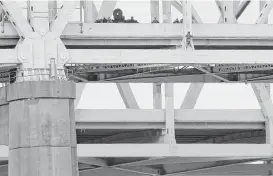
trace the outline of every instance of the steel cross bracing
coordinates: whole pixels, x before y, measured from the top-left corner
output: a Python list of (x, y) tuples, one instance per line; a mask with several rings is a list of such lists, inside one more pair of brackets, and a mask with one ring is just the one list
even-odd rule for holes
[[(172, 81), (181, 82), (222, 82), (214, 77), (207, 73), (212, 72), (232, 82), (239, 82), (271, 80), (271, 57), (260, 57), (261, 54), (268, 56), (272, 54), (270, 50), (272, 35), (270, 25), (266, 25), (262, 24), (265, 20), (271, 9), (271, 5), (270, 1), (263, 5), (261, 13), (257, 18), (256, 25), (246, 25), (235, 23), (235, 20), (239, 18), (250, 2), (251, 1), (243, 1), (240, 3), (235, 3), (235, 19), (226, 12), (226, 24), (207, 24), (203, 23), (194, 6), (192, 12), (194, 24), (192, 24), (192, 33), (190, 37), (195, 47), (195, 54), (177, 49), (169, 49), (181, 45), (183, 35), (187, 36), (186, 28), (182, 27), (192, 23), (185, 21), (184, 24), (96, 24), (92, 23), (92, 14), (98, 18), (106, 16), (115, 8), (116, 3), (111, 1), (112, 4), (102, 3), (102, 9), (99, 13), (91, 2), (89, 5), (91, 9), (86, 5), (82, 4), (85, 13), (90, 15), (90, 19), (86, 15), (82, 25), (71, 23), (60, 23), (61, 29), (65, 28), (63, 32), (57, 31), (59, 27), (56, 27), (56, 34), (60, 35), (62, 41), (68, 50), (60, 50), (61, 54), (57, 60), (62, 63), (69, 58), (70, 62), (66, 64), (66, 69), (70, 70), (68, 73), (72, 74), (71, 79), (78, 81), (92, 81), (151, 82), (151, 80), (161, 81), (166, 82), (170, 77)], [(38, 18), (34, 20), (30, 18), (31, 25), (24, 24), (19, 24), (20, 28), (16, 27), (14, 31), (14, 24), (21, 23), (20, 15), (15, 14), (15, 16), (9, 17), (9, 21), (4, 21), (2, 29), (0, 46), (7, 47), (12, 47), (16, 45), (19, 37), (24, 38), (24, 35), (30, 35), (42, 33), (49, 29), (49, 25), (43, 27), (43, 30), (38, 29), (33, 33), (35, 23), (38, 27), (42, 18)], [(18, 45), (15, 50), (11, 49), (2, 49), (2, 55), (6, 55), (2, 63), (20, 64), (23, 59), (17, 60), (14, 51), (18, 50), (20, 52), (21, 45)], [(235, 65), (215, 66), (206, 64), (205, 62), (213, 64), (218, 63), (268, 63), (264, 65), (251, 65), (251, 68), (246, 68), (246, 65), (241, 66)], [(184, 69), (194, 64), (185, 64), (188, 62), (204, 64), (205, 73), (199, 70), (190, 68)], [(183, 12), (182, 4), (174, 0), (171, 4), (181, 12)], [(120, 57), (117, 64), (111, 64), (96, 66), (96, 64), (101, 64), (99, 60), (105, 60), (105, 63), (112, 63), (116, 62), (116, 58)], [(105, 49), (105, 55), (112, 55), (111, 59), (100, 54), (97, 59), (97, 52), (101, 53), (101, 49)], [(138, 61), (133, 59), (136, 52), (143, 57)], [(197, 60), (180, 60), (183, 56), (191, 58), (200, 58)], [(55, 23), (50, 16), (47, 20), (51, 26)], [(216, 4), (224, 7), (223, 1), (216, 1)], [(149, 65), (149, 62), (156, 62), (161, 65)], [(254, 49), (258, 51), (253, 54), (249, 49)], [(1, 77), (3, 82), (7, 81), (7, 77)], [(111, 28), (105, 27), (107, 25), (112, 25), (116, 27)], [(163, 56), (154, 61), (149, 58), (154, 58)], [(139, 63), (138, 66), (132, 66), (132, 63)], [(64, 46), (59, 40), (57, 45)], [(59, 13), (58, 19), (63, 18), (59, 16), (65, 13)], [(117, 52), (110, 50), (119, 48)], [(168, 60), (164, 61), (164, 58), (174, 58)], [(53, 56), (56, 51), (48, 54)], [(228, 49), (238, 49), (232, 52)], [(225, 8), (218, 8), (221, 12)], [(8, 17), (8, 13), (1, 13)], [(165, 50), (157, 50), (161, 48), (165, 48)], [(85, 56), (91, 56), (95, 59), (90, 58)], [(127, 49), (138, 49), (130, 51)], [(119, 65), (120, 62), (127, 63)], [(184, 8), (185, 11), (191, 8)], [(217, 50), (211, 52), (210, 49)], [(143, 63), (140, 62), (146, 62), (142, 68)], [(166, 62), (171, 62), (165, 66)], [(220, 23), (225, 21), (218, 20)], [(68, 10), (67, 13), (73, 12)], [(229, 56), (225, 58), (221, 56)], [(130, 57), (130, 61), (126, 59)], [(16, 20), (16, 15), (19, 16)]]
[[(272, 169), (272, 164), (249, 164), (253, 161), (270, 161), (273, 155), (272, 140), (272, 102), (266, 82), (272, 82), (273, 55), (272, 26), (265, 23), (272, 8), (272, 1), (261, 1), (260, 5), (261, 13), (257, 16), (256, 23), (252, 25), (238, 24), (238, 20), (251, 1), (215, 1), (221, 13), (218, 24), (205, 24), (190, 0), (163, 2), (163, 19), (157, 19), (162, 23), (144, 24), (98, 24), (92, 23), (97, 19), (111, 15), (118, 1), (105, 1), (98, 10), (92, 1), (82, 2), (80, 6), (85, 17), (78, 23), (71, 23), (68, 18), (76, 8), (77, 2), (67, 2), (57, 8), (56, 3), (29, 1), (28, 6), (28, 18), (24, 19), (21, 10), (15, 1), (1, 1), (0, 64), (1, 83), (20, 81), (30, 81), (38, 75), (52, 73), (52, 64), (57, 66), (59, 76), (79, 82), (106, 81), (115, 82), (126, 109), (113, 110), (75, 109), (78, 144), (79, 170), (81, 176), (90, 175), (169, 175), (269, 175)], [(261, 109), (255, 110), (199, 110), (194, 108), (205, 82), (250, 82)], [(153, 82), (153, 101), (154, 109), (141, 109), (128, 82)], [(174, 96), (173, 82), (192, 82), (179, 110), (174, 108)], [(183, 24), (171, 24), (171, 5), (184, 14)], [(7, 120), (0, 117), (1, 145), (8, 145), (6, 124)], [(0, 171), (6, 173), (8, 152), (1, 146)], [(159, 0), (151, 0), (151, 19), (160, 17), (159, 10)], [(75, 107), (77, 107), (87, 83), (78, 83)], [(165, 83), (165, 109), (162, 108), (162, 83)], [(46, 76), (38, 80), (50, 79)]]

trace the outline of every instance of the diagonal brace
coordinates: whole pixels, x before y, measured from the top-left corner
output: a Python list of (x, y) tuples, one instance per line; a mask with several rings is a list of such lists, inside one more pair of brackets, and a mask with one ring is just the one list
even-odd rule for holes
[(272, 138), (273, 132), (273, 106), (271, 98), (265, 84), (263, 83), (253, 83), (252, 85), (251, 83), (254, 92), (261, 108), (261, 109), (266, 121), (266, 139), (267, 143), (272, 144), (273, 144), (273, 136)]
[(52, 22), (51, 29), (50, 29), (53, 34), (56, 38), (59, 38), (63, 32), (65, 28), (68, 23), (68, 21), (70, 17), (73, 13), (76, 7), (76, 2), (78, 1), (64, 1), (64, 3), (61, 7), (55, 18), (56, 19)]
[(9, 19), (21, 38), (31, 38), (33, 34), (34, 30), (30, 25), (26, 19), (24, 17), (21, 10), (16, 1), (0, 1), (0, 4), (7, 15), (8, 15)]
[(134, 95), (129, 84), (130, 83), (118, 83), (116, 84), (121, 96), (126, 107), (126, 108), (135, 109), (139, 109), (139, 107), (136, 100)]

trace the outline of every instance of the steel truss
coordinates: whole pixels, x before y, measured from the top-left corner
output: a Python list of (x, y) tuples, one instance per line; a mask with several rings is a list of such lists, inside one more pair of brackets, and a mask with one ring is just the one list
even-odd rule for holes
[[(149, 175), (153, 176), (160, 175), (172, 176), (178, 175), (266, 175), (271, 173), (272, 167), (271, 160), (273, 156), (272, 145), (272, 113), (273, 106), (269, 91), (270, 87), (265, 82), (272, 82), (272, 25), (266, 24), (269, 13), (273, 7), (273, 2), (260, 1), (261, 14), (257, 17), (256, 24), (250, 25), (238, 24), (237, 20), (251, 1), (243, 0), (239, 2), (227, 1), (215, 1), (221, 13), (219, 24), (204, 24), (190, 0), (180, 1), (163, 1), (163, 24), (92, 24), (96, 19), (110, 15), (116, 6), (117, 1), (104, 1), (98, 11), (92, 1), (81, 3), (85, 16), (84, 21), (79, 24), (69, 23), (68, 17), (75, 9), (75, 2), (66, 2), (58, 11), (54, 3), (45, 3), (29, 14), (28, 20), (24, 19), (19, 7), (13, 1), (1, 1), (1, 17), (7, 17), (8, 21), (2, 19), (0, 36), (1, 74), (2, 82), (7, 82), (7, 74), (12, 70), (18, 74), (25, 73), (23, 69), (48, 69), (49, 59), (55, 57), (58, 69), (68, 68), (67, 77), (78, 82), (101, 81), (113, 81), (117, 83), (118, 90), (127, 109), (121, 110), (91, 110), (75, 109), (78, 144), (79, 170), (81, 176), (90, 175), (130, 175), (135, 176)], [(250, 82), (261, 109), (257, 110), (195, 110), (194, 107), (203, 87), (204, 83), (195, 83), (191, 84), (180, 109), (174, 109), (174, 101), (173, 82)], [(154, 109), (150, 110), (140, 109), (129, 84), (121, 82), (153, 82)], [(0, 156), (0, 170), (3, 174), (7, 174), (8, 149), (1, 145)], [(183, 24), (171, 24), (171, 5), (184, 14)], [(2, 145), (8, 145), (7, 134), (7, 119), (0, 118), (1, 122), (1, 136), (0, 141)], [(151, 0), (151, 17), (159, 17), (159, 0)], [(86, 83), (78, 83), (75, 107), (77, 107)], [(166, 82), (165, 87), (165, 109), (162, 108), (162, 82)], [(249, 164), (253, 161), (266, 161), (266, 164)], [(41, 15), (40, 11), (50, 11)], [(32, 51), (28, 51), (30, 47), (34, 47)]]

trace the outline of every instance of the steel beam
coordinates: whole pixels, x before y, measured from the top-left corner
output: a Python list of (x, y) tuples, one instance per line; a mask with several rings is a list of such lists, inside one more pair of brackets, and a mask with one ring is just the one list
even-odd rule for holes
[(265, 135), (263, 131), (257, 130), (259, 131), (249, 131), (237, 133), (228, 134), (223, 136), (214, 137), (209, 139), (203, 140), (198, 141), (198, 143), (231, 143), (235, 141), (241, 141), (242, 139), (249, 138), (261, 137), (261, 138)]
[[(151, 24), (139, 24), (135, 25), (129, 24), (83, 24), (83, 33), (80, 33), (80, 25), (74, 24), (69, 24), (61, 37), (65, 45), (83, 45), (120, 45), (124, 46), (129, 45), (181, 45), (183, 34), (183, 25), (179, 24), (159, 24), (155, 25)], [(272, 25), (262, 24), (251, 25), (243, 24), (192, 24), (193, 41), (194, 45), (199, 47), (204, 46), (226, 46), (224, 47), (233, 46), (252, 46), (258, 48), (261, 46), (272, 46), (273, 42), (271, 40), (273, 36), (271, 31)]]
[(192, 171), (183, 172), (175, 174), (172, 176), (177, 175), (185, 174), (188, 175), (200, 175), (198, 174), (207, 175), (232, 175), (236, 176), (241, 175), (267, 175), (268, 172), (273, 166), (272, 164), (236, 164), (232, 165), (227, 165), (209, 168)]
[(8, 146), (2, 145), (0, 145), (0, 161), (3, 161), (8, 160), (8, 156), (9, 150)]
[(238, 7), (236, 11), (236, 19), (238, 19), (242, 14), (249, 4), (250, 4), (251, 0), (241, 0), (241, 2)]
[[(67, 47), (77, 46), (77, 48), (87, 46), (99, 45), (103, 47), (104, 45), (111, 46), (137, 46), (141, 45), (154, 46), (170, 46), (181, 45), (183, 29), (183, 25), (181, 24), (124, 24), (93, 24), (87, 23), (83, 24), (81, 34), (81, 24), (69, 23), (65, 29), (61, 37), (62, 40)], [(272, 47), (273, 45), (272, 39), (273, 35), (271, 31), (272, 25), (264, 24), (249, 25), (247, 24), (192, 24), (193, 36), (193, 41), (195, 46), (204, 48), (209, 46), (214, 47), (216, 46), (229, 48), (231, 46), (242, 46), (246, 48), (254, 48), (259, 49), (261, 46), (266, 47)], [(18, 34), (10, 23), (5, 23), (4, 29), (5, 33), (0, 33), (0, 46), (12, 45), (16, 45), (18, 41)]]
[(164, 135), (164, 139), (167, 139), (163, 141), (166, 143), (173, 144), (177, 143), (176, 142), (175, 135), (175, 118), (174, 101), (174, 90), (173, 83), (166, 83), (165, 86), (165, 110), (164, 114), (165, 118), (165, 124), (166, 134)]
[(223, 18), (223, 22), (226, 23), (232, 24), (237, 23), (236, 16), (235, 18), (236, 13), (236, 9), (235, 9), (233, 0), (227, 0), (229, 1), (224, 1), (222, 2)]
[(61, 36), (61, 35), (63, 32), (68, 23), (69, 18), (75, 10), (77, 1), (64, 1), (64, 3), (61, 7), (61, 8), (58, 12), (56, 16), (56, 19), (52, 22), (50, 31), (52, 31), (54, 36), (57, 37)]
[[(174, 149), (169, 147), (172, 147), (168, 144), (78, 144), (77, 149), (78, 157), (119, 157), (117, 158), (124, 157), (178, 157), (189, 158), (194, 159), (195, 157), (212, 158), (219, 159), (224, 157), (235, 158), (239, 157), (258, 158), (268, 158), (272, 157), (272, 149), (270, 145), (266, 144), (176, 144)], [(6, 146), (0, 146), (1, 150), (0, 157), (3, 160), (7, 160), (8, 154), (8, 150)], [(92, 150), (89, 149), (92, 148)]]
[(16, 30), (18, 33), (20, 37), (30, 37), (33, 35), (33, 31), (34, 31), (28, 22), (24, 17), (21, 9), (18, 5), (16, 1), (1, 1), (0, 0), (2, 7), (6, 13), (8, 15), (11, 22), (13, 26)]
[(79, 157), (85, 156), (86, 157), (168, 157), (172, 156), (185, 157), (244, 157), (250, 157), (271, 158), (273, 150), (271, 145), (265, 144), (177, 144), (173, 146), (166, 144), (77, 144), (78, 154)]
[(236, 158), (227, 157), (219, 158), (221, 157), (213, 158), (208, 158), (196, 157), (192, 158), (188, 157), (162, 157), (158, 158), (152, 158), (144, 160), (127, 163), (118, 164), (117, 166), (144, 166), (159, 165), (163, 165), (182, 164), (188, 164), (212, 162), (222, 161), (241, 160), (259, 160), (262, 158), (258, 158), (240, 157), (234, 157)]
[(242, 160), (236, 161), (236, 160), (234, 161), (227, 161), (202, 163), (185, 164), (181, 164), (167, 165), (164, 167), (167, 169), (165, 169), (168, 174), (164, 175), (167, 176), (177, 176), (183, 174), (188, 175), (186, 174), (200, 173), (204, 173), (207, 171), (212, 171), (212, 174), (214, 169), (217, 169), (222, 170), (219, 168), (224, 168), (226, 167), (239, 165), (245, 162), (252, 161), (250, 160)]
[(36, 32), (39, 34), (44, 35), (48, 32), (49, 32), (50, 25), (53, 19), (55, 18), (54, 13), (54, 5), (55, 7), (55, 14), (57, 11), (57, 3), (53, 4), (54, 2), (55, 1), (50, 2), (45, 1), (39, 2), (31, 0), (26, 4), (28, 5), (27, 9), (28, 15), (28, 20), (31, 26), (34, 30)]
[(78, 162), (91, 165), (103, 167), (108, 166), (108, 164), (106, 160), (98, 158), (90, 157), (79, 157), (78, 160)]
[[(267, 1), (260, 0), (260, 5), (259, 3), (260, 8), (260, 12), (262, 12), (267, 2)], [(268, 23), (268, 15), (267, 17), (264, 21), (265, 24)]]
[(188, 50), (189, 49), (194, 50), (193, 38), (192, 37), (193, 33), (192, 28), (192, 8), (192, 4), (190, 0), (185, 0), (181, 2), (183, 3), (182, 4), (184, 13), (183, 18), (183, 34), (182, 47), (184, 50)]
[[(156, 173), (157, 169), (148, 168), (142, 169), (144, 168), (135, 168), (135, 170), (123, 168), (117, 167), (108, 167), (106, 168), (88, 169), (80, 171), (80, 176), (88, 176), (92, 175), (105, 176), (110, 176), (114, 175), (125, 176), (123, 175), (130, 176), (155, 176), (158, 174), (154, 174), (152, 173)], [(153, 172), (151, 173), (147, 173), (147, 171)]]
[(136, 173), (143, 175), (148, 175), (153, 176), (160, 175), (160, 169), (148, 167), (128, 167), (124, 166), (126, 167), (114, 167), (117, 169), (130, 171)]
[(98, 14), (98, 12), (93, 0), (84, 0), (82, 4), (84, 12), (84, 23), (94, 23), (97, 18)]
[(194, 107), (196, 103), (204, 85), (204, 83), (191, 83), (186, 94), (182, 103), (180, 109), (194, 109)]
[[(69, 23), (65, 29), (64, 33), (62, 34), (61, 38), (66, 39), (84, 39), (93, 38), (97, 39), (102, 38), (117, 39), (126, 38), (130, 37), (134, 39), (139, 38), (137, 39), (144, 38), (149, 39), (153, 37), (168, 38), (178, 38), (182, 39), (183, 29), (183, 24), (143, 24), (130, 24), (126, 23), (112, 24), (91, 24), (85, 23), (83, 26), (83, 33), (81, 34), (79, 30), (80, 28), (79, 24), (75, 23)], [(246, 39), (250, 40), (255, 38), (260, 39), (272, 38), (273, 34), (271, 33), (271, 29), (273, 25), (267, 24), (192, 24), (193, 35), (194, 39), (219, 39), (223, 38), (230, 39), (235, 38)], [(224, 30), (228, 28), (230, 30)]]
[(120, 94), (122, 98), (126, 108), (135, 109), (139, 109), (139, 107), (136, 100), (134, 95), (129, 84), (130, 83), (118, 83), (116, 84)]
[(171, 1), (169, 0), (162, 0), (162, 5), (163, 11), (162, 9), (163, 13), (163, 23), (172, 23), (172, 19), (171, 8)]
[[(113, 79), (112, 81), (120, 83), (132, 83), (130, 82), (139, 83), (153, 83), (157, 82), (172, 83), (174, 82), (179, 83), (177, 82), (184, 83), (193, 83), (191, 82), (200, 83), (222, 83), (224, 82), (220, 80), (207, 74), (193, 75), (170, 75), (166, 74), (150, 75), (148, 74), (144, 76), (149, 76), (151, 77), (147, 77), (135, 79), (131, 78), (121, 79), (122, 78), (117, 79)], [(258, 75), (250, 73), (244, 74), (246, 73), (241, 73), (243, 74), (238, 74), (233, 80), (228, 83), (247, 83), (245, 82), (252, 83), (272, 83), (273, 81), (273, 76), (269, 75)]]
[[(165, 128), (164, 110), (135, 110), (131, 109), (123, 110), (96, 110), (78, 109), (75, 111), (76, 117), (76, 125), (77, 129), (160, 129)], [(262, 110), (188, 110), (175, 110), (174, 114), (175, 118), (175, 128), (178, 129), (264, 129), (265, 120), (261, 111)]]
[[(192, 11), (193, 21), (197, 23), (203, 23), (201, 18), (198, 14), (196, 10), (192, 4)], [(171, 2), (174, 7), (180, 12), (183, 14), (184, 13), (182, 5), (179, 1), (175, 0), (172, 0)]]
[(55, 0), (51, 0), (53, 1), (48, 1), (48, 6), (49, 10), (48, 8), (49, 22), (51, 26), (51, 22), (53, 22), (57, 14), (57, 1)]
[(257, 83), (255, 84), (251, 84), (257, 99), (261, 108), (263, 114), (266, 121), (265, 125), (266, 133), (266, 139), (267, 143), (272, 145), (273, 143), (273, 105), (271, 98), (265, 84), (261, 83), (257, 84)]
[(215, 2), (217, 6), (221, 16), (220, 15), (220, 20), (219, 18), (218, 23), (223, 23), (224, 12), (223, 11), (222, 6), (222, 2), (219, 0), (215, 0)]
[(160, 16), (159, 13), (160, 12), (159, 9), (159, 0), (150, 0), (150, 4), (151, 18), (151, 22), (155, 20), (155, 19), (159, 21), (160, 20), (159, 17)]
[(1, 56), (0, 60), (0, 64), (18, 64), (22, 63), (17, 59), (17, 54), (15, 50), (13, 49), (0, 49), (0, 56)]
[(264, 5), (260, 12), (260, 14), (257, 20), (256, 19), (256, 24), (261, 24), (266, 22), (268, 18), (268, 16), (271, 11), (273, 7), (273, 1), (269, 1), (265, 3), (264, 4)]
[(94, 49), (90, 50), (76, 49), (69, 50), (70, 56), (70, 60), (66, 63), (77, 63), (88, 64), (103, 63), (108, 64), (119, 63), (163, 63), (198, 64), (246, 64), (244, 63), (253, 64), (264, 64), (262, 63), (272, 64), (273, 60), (271, 56), (273, 55), (273, 51), (269, 50), (256, 50), (255, 52), (248, 50), (205, 50), (185, 51), (180, 49), (168, 50), (149, 49), (145, 50), (130, 49), (118, 49), (114, 50), (108, 49)]
[(157, 142), (159, 138), (162, 134), (162, 130), (146, 130), (142, 131), (126, 132), (123, 133), (112, 135), (108, 137), (104, 137), (99, 139), (93, 140), (87, 142), (85, 143), (91, 144), (89, 143), (96, 144), (107, 144), (116, 143), (114, 144), (121, 143), (157, 143)]
[(153, 83), (153, 105), (154, 109), (161, 109), (162, 107), (162, 97), (161, 93), (162, 83)]
[[(239, 19), (239, 18), (250, 3), (252, 1), (250, 0), (242, 0), (240, 4), (239, 4), (237, 8), (235, 8), (236, 10), (235, 18), (238, 19)], [(218, 19), (218, 23), (220, 23), (224, 22), (223, 19), (224, 13), (222, 12), (224, 12), (222, 8), (222, 2), (217, 0), (216, 0), (216, 4), (217, 4), (219, 11), (220, 9), (221, 16), (219, 20)]]

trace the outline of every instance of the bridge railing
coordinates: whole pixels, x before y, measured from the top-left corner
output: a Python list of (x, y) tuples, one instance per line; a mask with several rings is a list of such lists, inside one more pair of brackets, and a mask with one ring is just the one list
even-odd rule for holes
[(26, 69), (24, 70), (18, 70), (12, 71), (10, 72), (8, 80), (9, 80), (7, 84), (15, 83), (16, 82), (35, 81), (57, 81), (55, 80), (63, 81), (61, 80), (65, 81), (69, 80), (69, 78), (68, 76), (71, 71), (72, 70), (62, 69), (57, 69), (55, 74), (53, 76), (52, 74), (50, 70), (51, 69)]

